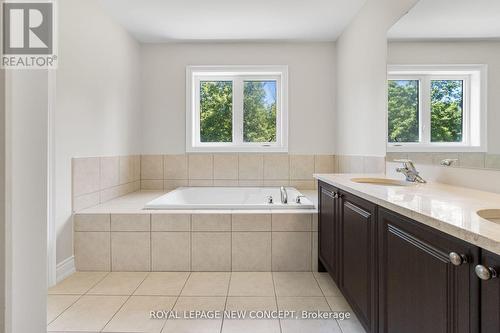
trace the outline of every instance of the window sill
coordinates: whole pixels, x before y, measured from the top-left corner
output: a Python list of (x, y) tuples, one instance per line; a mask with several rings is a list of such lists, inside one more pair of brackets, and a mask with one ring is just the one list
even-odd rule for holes
[(480, 146), (472, 146), (452, 144), (435, 144), (431, 145), (417, 144), (407, 144), (395, 145), (389, 144), (391, 145), (387, 145), (387, 152), (487, 152), (486, 147)]
[(269, 147), (265, 146), (227, 146), (221, 147), (211, 146), (203, 147), (197, 146), (195, 147), (186, 147), (186, 152), (191, 153), (288, 153), (288, 147), (270, 146)]

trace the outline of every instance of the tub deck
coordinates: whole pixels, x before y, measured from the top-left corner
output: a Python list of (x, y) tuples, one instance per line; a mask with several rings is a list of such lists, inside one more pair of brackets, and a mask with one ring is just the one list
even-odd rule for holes
[[(239, 209), (235, 210), (202, 210), (198, 209), (180, 210), (145, 210), (143, 209), (146, 203), (167, 193), (167, 191), (137, 191), (92, 207), (77, 212), (74, 214), (152, 214), (197, 213), (220, 213), (243, 212), (247, 211)], [(316, 190), (301, 190), (300, 192), (313, 202), (316, 208), (314, 209), (288, 209), (284, 210), (274, 209), (271, 211), (278, 213), (317, 213), (317, 204), (318, 202)], [(248, 211), (255, 214), (262, 213), (269, 213), (271, 209), (263, 209), (261, 210), (250, 210)]]

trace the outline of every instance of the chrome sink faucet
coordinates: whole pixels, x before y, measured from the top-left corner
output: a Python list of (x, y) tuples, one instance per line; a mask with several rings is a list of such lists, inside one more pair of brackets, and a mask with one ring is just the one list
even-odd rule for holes
[(280, 188), (281, 198), (281, 203), (283, 204), (287, 204), (288, 202), (288, 197), (287, 192), (285, 188), (286, 187), (281, 186)]
[(416, 169), (414, 163), (410, 160), (406, 160), (402, 159), (404, 160), (394, 160), (394, 162), (398, 162), (403, 163), (403, 167), (400, 167), (396, 169), (397, 172), (401, 173), (406, 176), (406, 181), (411, 182), (426, 183), (426, 181), (420, 176), (418, 171)]

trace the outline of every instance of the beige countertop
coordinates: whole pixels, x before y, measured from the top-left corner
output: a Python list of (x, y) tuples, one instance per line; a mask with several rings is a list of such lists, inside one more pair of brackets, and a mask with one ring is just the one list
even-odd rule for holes
[(500, 224), (479, 217), (476, 212), (483, 209), (500, 209), (500, 194), (475, 190), (438, 183), (417, 184), (406, 186), (392, 186), (357, 183), (351, 181), (352, 178), (363, 177), (374, 177), (385, 178), (385, 175), (336, 174), (315, 174), (315, 178), (358, 196), (376, 204), (465, 241), (500, 255)]
[[(182, 210), (145, 210), (143, 209), (146, 203), (168, 192), (163, 191), (137, 191), (92, 207), (76, 212), (78, 214), (164, 214), (169, 213), (173, 214), (180, 213), (194, 214), (203, 213), (271, 213), (316, 213), (318, 209), (284, 209), (262, 210), (202, 210), (198, 209)], [(301, 190), (300, 192), (313, 202), (316, 208), (317, 206), (317, 191), (313, 190)]]

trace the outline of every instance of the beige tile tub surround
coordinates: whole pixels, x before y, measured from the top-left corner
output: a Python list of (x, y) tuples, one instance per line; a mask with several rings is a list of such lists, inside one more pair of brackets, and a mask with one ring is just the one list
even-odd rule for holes
[(141, 158), (137, 155), (132, 156), (118, 156), (90, 157), (72, 158), (72, 194), (73, 210), (78, 211), (135, 191), (140, 190), (141, 168), (140, 164)]
[(188, 214), (184, 213), (122, 214), (75, 214), (75, 252), (77, 271), (84, 271), (210, 271), (310, 271), (316, 269), (317, 255), (317, 219), (316, 214), (308, 211), (291, 213), (264, 211), (260, 213), (245, 213), (237, 211), (233, 213), (208, 212)]
[(476, 169), (481, 169), (500, 170), (500, 155), (484, 153), (471, 152), (469, 153), (387, 153), (387, 161), (391, 162), (397, 159), (409, 159), (418, 164), (434, 165), (439, 166), (443, 159), (458, 159), (449, 167)]
[(366, 173), (385, 173), (385, 157), (373, 156), (365, 156), (343, 155), (336, 155), (336, 169), (338, 173), (355, 173), (359, 174)]
[[(181, 186), (295, 186), (304, 189), (314, 189), (315, 185), (312, 175), (316, 173), (334, 173), (336, 166), (336, 159), (334, 155), (296, 155), (284, 153), (280, 154), (236, 153), (221, 153), (213, 154), (198, 153), (194, 154), (174, 155), (163, 155), (161, 164), (159, 155), (141, 155), (141, 165), (148, 168), (147, 172), (142, 172), (141, 189), (146, 190), (171, 190)], [(163, 183), (158, 177), (163, 174)], [(163, 172), (159, 171), (162, 166)]]

